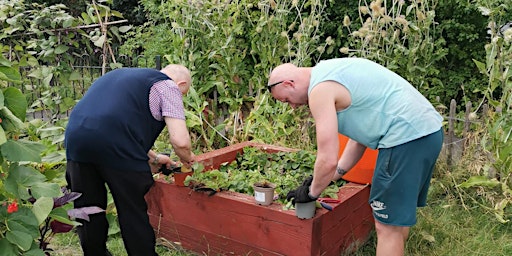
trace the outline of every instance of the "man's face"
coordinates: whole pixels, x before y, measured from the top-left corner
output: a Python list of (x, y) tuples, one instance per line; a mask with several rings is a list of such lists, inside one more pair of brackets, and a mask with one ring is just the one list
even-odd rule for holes
[(307, 98), (305, 102), (300, 96), (298, 89), (295, 85), (295, 82), (292, 80), (288, 80), (284, 81), (278, 82), (271, 88), (271, 94), (275, 99), (284, 103), (288, 103), (292, 108), (296, 108), (303, 105), (307, 104)]

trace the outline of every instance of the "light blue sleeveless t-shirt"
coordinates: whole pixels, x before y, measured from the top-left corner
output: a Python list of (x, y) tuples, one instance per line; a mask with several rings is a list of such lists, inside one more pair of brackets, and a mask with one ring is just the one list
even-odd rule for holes
[(443, 118), (434, 108), (430, 102), (407, 81), (395, 73), (376, 63), (369, 60), (358, 58), (341, 58), (322, 61), (313, 68), (308, 93), (309, 94), (317, 84), (326, 81), (334, 81), (346, 87), (351, 94), (351, 105), (345, 109), (337, 112), (338, 126), (338, 132), (372, 149), (393, 147), (411, 141), (438, 131), (441, 127)]

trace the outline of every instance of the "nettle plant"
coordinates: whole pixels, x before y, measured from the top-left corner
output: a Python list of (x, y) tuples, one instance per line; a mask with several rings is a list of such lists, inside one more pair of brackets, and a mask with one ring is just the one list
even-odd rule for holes
[(23, 139), (22, 131), (26, 128), (24, 120), (26, 115), (27, 103), (25, 96), (16, 88), (6, 86), (7, 82), (20, 84), (21, 80), (17, 67), (13, 67), (9, 61), (0, 54), (0, 82), (5, 88), (0, 91), (0, 209), (0, 255), (7, 256), (14, 255), (49, 255), (49, 242), (53, 234), (69, 231), (79, 223), (71, 219), (79, 218), (88, 220), (88, 215), (103, 211), (96, 207), (90, 207), (73, 210), (69, 203), (78, 198), (80, 194), (67, 191), (56, 182), (55, 172), (40, 170), (41, 154), (46, 147), (41, 143)]
[[(227, 191), (227, 190), (246, 194), (254, 194), (253, 183), (264, 183), (268, 182), (276, 185), (275, 191), (278, 196), (277, 202), (290, 207), (286, 199), (286, 195), (290, 189), (294, 189), (302, 183), (302, 181), (313, 174), (313, 168), (315, 160), (315, 154), (308, 151), (302, 150), (291, 152), (280, 152), (270, 153), (254, 147), (245, 147), (242, 154), (238, 154), (234, 161), (225, 163), (217, 169), (204, 171), (200, 168), (195, 170), (194, 174), (185, 180), (185, 184), (191, 188), (196, 190)], [(331, 185), (323, 192), (322, 197), (326, 197), (337, 198), (337, 193), (343, 181)]]

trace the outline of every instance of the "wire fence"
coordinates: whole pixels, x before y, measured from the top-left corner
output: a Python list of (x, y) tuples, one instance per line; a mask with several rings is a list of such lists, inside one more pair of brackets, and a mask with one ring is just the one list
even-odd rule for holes
[[(103, 55), (92, 55), (85, 54), (74, 57), (74, 62), (71, 66), (71, 74), (69, 78), (55, 77), (51, 72), (47, 74), (48, 78), (37, 77), (32, 73), (36, 70), (28, 66), (19, 69), (24, 82), (20, 85), (16, 85), (23, 93), (27, 99), (29, 106), (27, 113), (27, 119), (57, 120), (68, 116), (72, 108), (75, 104), (85, 93), (94, 80), (101, 76), (105, 72), (111, 71), (113, 67), (98, 65)], [(125, 67), (143, 67), (161, 69), (161, 56), (149, 57), (140, 55), (136, 56), (131, 56), (121, 55), (116, 57), (117, 63)], [(44, 68), (39, 67), (38, 73), (45, 73)]]
[(472, 130), (472, 125), (479, 124), (485, 121), (488, 116), (489, 110), (489, 106), (486, 104), (482, 104), (481, 107), (473, 108), (472, 102), (465, 103), (464, 108), (465, 109), (463, 113), (457, 113), (457, 108), (458, 108), (456, 100), (452, 99), (450, 103), (449, 112), (445, 119), (447, 120), (446, 135), (443, 149), (444, 147), (446, 158), (446, 162), (449, 169), (453, 167), (457, 161), (463, 155), (469, 144), (470, 134)]

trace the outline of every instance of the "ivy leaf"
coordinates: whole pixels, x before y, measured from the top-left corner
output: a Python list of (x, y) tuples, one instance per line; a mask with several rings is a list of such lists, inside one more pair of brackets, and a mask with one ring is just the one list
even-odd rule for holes
[(36, 162), (41, 162), (41, 153), (46, 147), (40, 143), (36, 142), (21, 140), (13, 141), (15, 140), (9, 140), (0, 146), (0, 150), (5, 159), (15, 162), (27, 161)]

